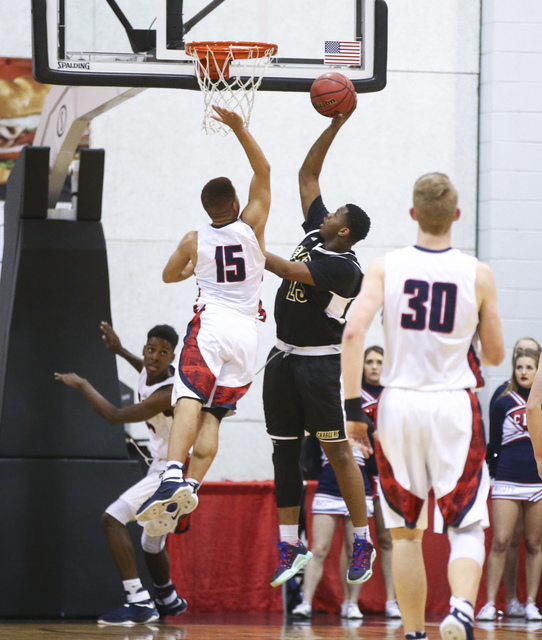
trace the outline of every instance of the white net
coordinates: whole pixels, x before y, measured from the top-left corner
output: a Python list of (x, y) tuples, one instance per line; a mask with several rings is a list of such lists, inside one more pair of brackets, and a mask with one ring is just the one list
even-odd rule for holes
[(218, 133), (222, 135), (229, 133), (230, 128), (210, 117), (215, 113), (212, 104), (238, 113), (243, 119), (244, 124), (248, 127), (253, 106), (255, 94), (261, 83), (264, 73), (277, 49), (276, 45), (256, 43), (252, 46), (235, 43), (223, 43), (223, 46), (217, 47), (218, 43), (191, 43), (186, 45), (186, 52), (194, 59), (197, 79), (204, 99), (204, 114), (202, 127), (207, 134)]

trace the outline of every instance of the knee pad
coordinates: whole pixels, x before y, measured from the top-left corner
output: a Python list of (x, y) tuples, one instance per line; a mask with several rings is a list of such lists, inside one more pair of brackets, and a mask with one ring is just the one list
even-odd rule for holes
[(151, 554), (157, 554), (161, 552), (164, 548), (167, 535), (152, 537), (147, 534), (144, 530), (141, 537), (141, 545), (144, 552)]
[(286, 440), (272, 438), (273, 444), (273, 461), (275, 476), (276, 500), (278, 508), (284, 508), (298, 506), (301, 504), (303, 493), (303, 481), (300, 464), (301, 444), (301, 438), (290, 439)]
[(479, 521), (467, 527), (463, 528), (449, 527), (448, 534), (451, 550), (448, 564), (459, 558), (468, 558), (473, 560), (483, 567), (485, 556), (485, 533)]

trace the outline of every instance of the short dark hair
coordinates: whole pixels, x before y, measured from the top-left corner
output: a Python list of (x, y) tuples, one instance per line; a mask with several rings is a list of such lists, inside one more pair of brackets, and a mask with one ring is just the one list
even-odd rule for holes
[(208, 182), (203, 188), (201, 194), (201, 201), (203, 206), (207, 213), (212, 214), (217, 214), (222, 212), (234, 202), (236, 197), (236, 192), (231, 181), (225, 177), (218, 177)]
[(154, 337), (160, 338), (165, 340), (169, 342), (173, 348), (174, 351), (178, 343), (179, 337), (176, 331), (172, 326), (164, 324), (165, 325), (156, 325), (149, 331), (147, 337), (147, 341)]
[(371, 224), (370, 219), (366, 212), (356, 205), (350, 203), (345, 205), (346, 209), (347, 209), (346, 214), (347, 225), (350, 231), (350, 237), (352, 241), (352, 245), (361, 240), (365, 239), (369, 232)]

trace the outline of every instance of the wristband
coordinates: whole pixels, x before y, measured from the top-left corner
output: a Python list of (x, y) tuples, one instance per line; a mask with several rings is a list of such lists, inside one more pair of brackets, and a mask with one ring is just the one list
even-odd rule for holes
[(346, 416), (347, 421), (363, 422), (363, 418), (362, 399), (361, 397), (356, 397), (358, 398), (346, 399), (345, 398), (344, 405)]

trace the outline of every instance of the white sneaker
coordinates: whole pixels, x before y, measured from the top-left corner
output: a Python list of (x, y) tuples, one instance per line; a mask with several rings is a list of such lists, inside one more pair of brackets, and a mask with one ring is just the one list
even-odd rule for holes
[(348, 605), (347, 613), (345, 617), (349, 620), (363, 620), (363, 615), (359, 609), (358, 605), (353, 602), (349, 602)]
[(506, 608), (506, 616), (512, 618), (520, 618), (525, 617), (525, 607), (521, 604), (517, 598), (514, 598), (507, 603)]
[(347, 618), (348, 614), (349, 606), (351, 603), (350, 601), (346, 601), (341, 604), (341, 608), (340, 617), (343, 618)]
[(303, 601), (293, 609), (292, 614), (294, 616), (310, 619), (312, 616), (312, 606), (310, 603)]
[(399, 619), (401, 618), (400, 610), (396, 599), (390, 600), (385, 603), (385, 614), (386, 618)]
[(537, 621), (542, 621), (542, 615), (539, 610), (534, 601), (530, 597), (527, 601), (525, 608), (525, 619), (530, 622)]
[(485, 604), (479, 612), (476, 619), (480, 621), (495, 621), (497, 617), (497, 611), (494, 603), (490, 601)]

